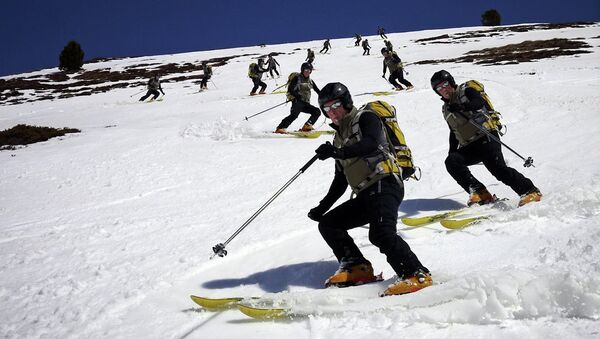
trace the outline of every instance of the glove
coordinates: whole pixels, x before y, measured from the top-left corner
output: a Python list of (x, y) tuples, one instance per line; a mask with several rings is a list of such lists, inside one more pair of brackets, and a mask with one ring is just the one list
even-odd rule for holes
[(327, 143), (320, 145), (314, 152), (318, 155), (318, 159), (323, 160), (330, 158), (341, 159), (343, 159), (343, 150), (335, 147), (331, 143), (327, 142)]
[(321, 205), (317, 205), (319, 206), (313, 208), (308, 212), (307, 216), (311, 219), (318, 222), (319, 221), (320, 221), (322, 217), (325, 213), (327, 210), (326, 208)]
[(386, 79), (384, 78), (386, 78), (386, 74), (384, 74), (386, 73), (382, 74), (382, 78)]
[(415, 173), (415, 169), (412, 167), (401, 167), (402, 171), (402, 178), (403, 182), (405, 180)]
[(464, 111), (464, 107), (462, 104), (456, 103), (451, 103), (450, 105), (449, 103), (448, 110), (451, 112), (455, 112), (453, 113), (460, 112)]
[(486, 123), (488, 119), (484, 114), (480, 113), (478, 114), (474, 114), (471, 116), (471, 120), (478, 125), (482, 126)]

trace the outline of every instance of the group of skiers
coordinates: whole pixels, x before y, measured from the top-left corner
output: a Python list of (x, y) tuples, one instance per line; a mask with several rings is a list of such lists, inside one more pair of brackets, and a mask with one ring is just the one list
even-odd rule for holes
[[(314, 52), (309, 48), (299, 73), (289, 74), (287, 86), (287, 101), (292, 103), (289, 115), (280, 122), (274, 133), (284, 133), (301, 112), (311, 115), (299, 131), (310, 132), (321, 113), (332, 122), (330, 126), (335, 130), (333, 143), (326, 142), (315, 150), (318, 160), (333, 158), (335, 162), (334, 176), (327, 194), (307, 214), (310, 219), (318, 222), (319, 231), (339, 262), (339, 269), (326, 281), (326, 285), (343, 287), (377, 281), (372, 265), (364, 256), (348, 232), (350, 229), (369, 224), (369, 239), (385, 256), (398, 278), (381, 295), (396, 295), (414, 292), (433, 284), (431, 273), (397, 232), (398, 210), (404, 196), (404, 181), (414, 173), (414, 168), (402, 166), (396, 159), (398, 148), (390, 136), (391, 131), (379, 111), (383, 107), (395, 117), (395, 109), (389, 104), (379, 101), (379, 106), (370, 104), (357, 108), (347, 87), (339, 82), (328, 83), (321, 90), (310, 77), (313, 70)], [(442, 101), (442, 115), (449, 127), (449, 151), (444, 163), (448, 173), (469, 196), (467, 205), (495, 203), (497, 199), (469, 170), (470, 166), (481, 162), (492, 175), (520, 196), (519, 206), (541, 200), (542, 194), (532, 181), (505, 163), (500, 142), (500, 125), (497, 114), (480, 84), (473, 80), (458, 85), (449, 71), (441, 70), (431, 75), (430, 86)], [(388, 81), (398, 90), (413, 88), (413, 84), (404, 78), (402, 62), (387, 39), (383, 49), (383, 77), (390, 71)], [(267, 66), (262, 58), (251, 64), (248, 73), (254, 85), (249, 95), (264, 94), (267, 86), (262, 80), (262, 73), (279, 74), (277, 70), (278, 62), (269, 54)], [(148, 85), (148, 92), (140, 101), (154, 94), (154, 100), (162, 91), (158, 77), (152, 77)], [(330, 209), (344, 193), (349, 185), (355, 197)], [(212, 68), (203, 61), (204, 76), (200, 88), (204, 90), (212, 72)], [(312, 90), (318, 95), (318, 108), (310, 104)], [(320, 53), (326, 52), (331, 46), (328, 39)], [(377, 32), (386, 39), (384, 30), (380, 28)], [(362, 40), (358, 34), (355, 46)]]

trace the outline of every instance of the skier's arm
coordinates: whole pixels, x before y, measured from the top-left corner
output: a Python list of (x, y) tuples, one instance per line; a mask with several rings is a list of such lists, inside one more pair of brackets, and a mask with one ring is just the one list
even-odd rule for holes
[(465, 96), (466, 96), (468, 100), (466, 103), (462, 103), (466, 111), (476, 111), (484, 107), (485, 102), (480, 93), (476, 90), (470, 87), (468, 87), (465, 91)]
[(348, 186), (346, 178), (342, 170), (338, 169), (341, 167), (336, 164), (336, 169), (334, 178), (331, 184), (328, 192), (324, 198), (320, 201), (319, 206), (325, 211), (329, 210), (335, 203), (345, 192)]
[(383, 75), (385, 76), (387, 68), (387, 66), (385, 62), (385, 58), (384, 60), (383, 63)]
[(458, 141), (453, 131), (451, 130), (450, 129), (449, 140), (449, 150), (448, 152), (449, 154), (454, 152), (457, 151), (458, 147)]
[(312, 86), (313, 90), (318, 94), (316, 95), (319, 95), (321, 91), (320, 90), (314, 81), (311, 79)]

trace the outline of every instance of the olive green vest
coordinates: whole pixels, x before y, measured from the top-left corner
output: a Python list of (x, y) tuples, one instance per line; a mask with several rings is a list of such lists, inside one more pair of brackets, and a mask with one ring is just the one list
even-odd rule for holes
[(465, 117), (458, 113), (454, 113), (449, 111), (450, 104), (455, 103), (462, 104), (467, 102), (468, 100), (465, 95), (465, 91), (466, 87), (461, 85), (457, 87), (457, 89), (448, 102), (444, 104), (442, 109), (444, 118), (457, 138), (460, 147), (465, 146), (479, 139), (485, 135), (484, 133), (471, 123), (465, 118), (470, 118), (474, 113), (470, 111), (461, 112)]
[(306, 78), (302, 75), (298, 74), (298, 80), (295, 87), (300, 96), (300, 100), (305, 102), (310, 103), (312, 84), (310, 77)]
[(384, 62), (391, 74), (397, 70), (402, 68), (402, 64), (393, 60), (393, 55), (397, 55), (396, 54), (395, 52), (389, 52), (389, 56), (387, 57), (385, 57)]
[[(398, 174), (399, 170), (393, 159), (387, 137), (384, 130), (385, 128), (382, 123), (381, 130), (381, 134), (377, 137), (378, 149), (369, 155), (340, 160), (338, 160), (342, 168), (348, 183), (356, 195), (360, 192), (385, 177)], [(352, 145), (360, 141), (362, 137), (359, 126), (360, 115), (365, 111), (358, 111), (356, 107), (353, 107), (352, 111), (346, 114), (341, 121), (333, 141), (334, 146), (339, 148)]]

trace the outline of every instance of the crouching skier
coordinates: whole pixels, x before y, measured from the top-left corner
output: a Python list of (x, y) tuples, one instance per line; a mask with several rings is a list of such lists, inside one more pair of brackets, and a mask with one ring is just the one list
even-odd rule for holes
[[(349, 286), (376, 281), (371, 263), (367, 261), (347, 231), (369, 223), (369, 239), (385, 256), (398, 277), (381, 295), (395, 295), (413, 292), (432, 285), (432, 278), (429, 271), (411, 250), (409, 246), (397, 233), (396, 225), (398, 214), (398, 208), (403, 198), (404, 190), (402, 182), (399, 178), (401, 170), (390, 157), (391, 150), (383, 123), (375, 113), (368, 110), (359, 110), (355, 107), (348, 89), (342, 83), (330, 83), (321, 89), (319, 96), (319, 105), (324, 114), (333, 121), (332, 126), (336, 131), (333, 144), (327, 143), (320, 146), (315, 151), (320, 159), (335, 158), (335, 175), (327, 194), (320, 202), (318, 206), (309, 211), (308, 217), (319, 222), (319, 231), (340, 263), (339, 269), (326, 282), (326, 286)], [(357, 196), (327, 212), (344, 193), (349, 184)]]

